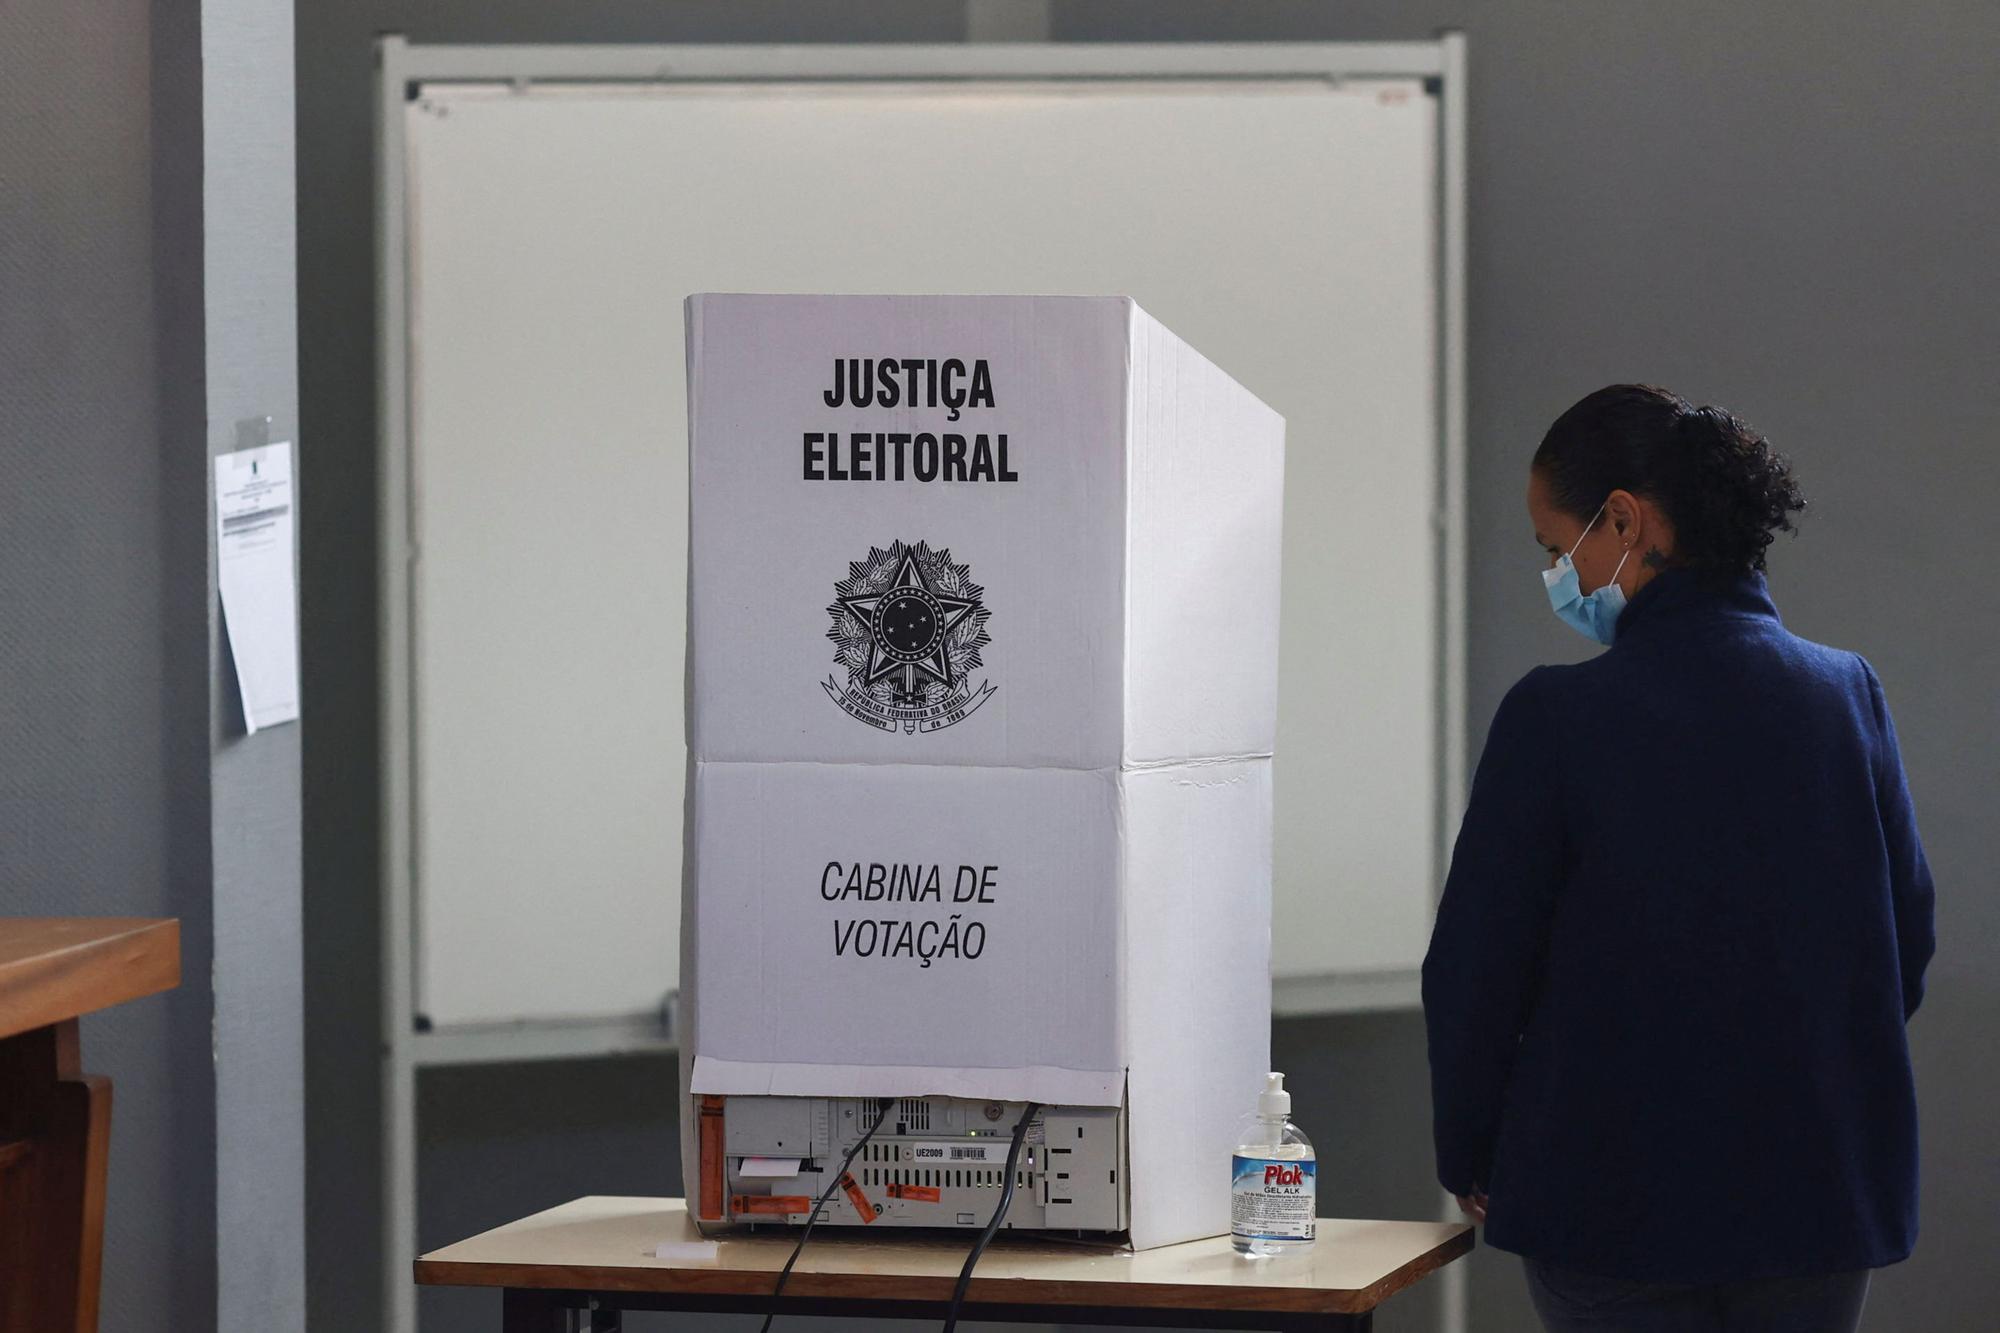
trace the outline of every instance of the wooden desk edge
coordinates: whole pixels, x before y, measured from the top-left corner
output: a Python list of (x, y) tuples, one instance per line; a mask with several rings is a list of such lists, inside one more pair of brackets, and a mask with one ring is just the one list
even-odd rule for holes
[(1469, 1224), (1460, 1223), (1457, 1230), (1442, 1242), (1365, 1290), (1365, 1303), (1359, 1304), (1354, 1312), (1374, 1309), (1389, 1298), (1457, 1259), (1469, 1254), (1475, 1246), (1475, 1229)]
[[(965, 1299), (974, 1305), (1163, 1308), (1319, 1314), (1356, 1314), (1372, 1310), (1390, 1297), (1473, 1249), (1473, 1229), (1467, 1226), (1367, 1288), (1351, 1290), (1019, 1278), (973, 1277)], [(421, 1259), (412, 1262), (417, 1285), (729, 1296), (768, 1296), (775, 1272), (656, 1267), (522, 1264)], [(880, 1274), (861, 1275), (794, 1271), (787, 1283), (786, 1298), (814, 1297), (920, 1303), (948, 1302), (955, 1282), (954, 1277)]]
[(101, 921), (108, 933), (58, 946), (45, 954), (18, 960), (0, 969), (0, 1040), (179, 986), (181, 978), (180, 922), (172, 918), (106, 918)]

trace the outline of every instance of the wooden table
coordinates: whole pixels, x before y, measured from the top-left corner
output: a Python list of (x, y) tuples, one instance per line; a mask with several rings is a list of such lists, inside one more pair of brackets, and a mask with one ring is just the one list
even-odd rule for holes
[(111, 1100), (110, 1080), (80, 1073), (79, 1015), (173, 987), (179, 982), (179, 929), (177, 921), (128, 918), (0, 918), (0, 1328), (90, 1333), (97, 1328)]
[[(1244, 1260), (1224, 1236), (1134, 1253), (1102, 1245), (998, 1235), (975, 1271), (961, 1316), (967, 1320), (1288, 1330), (1366, 1330), (1381, 1302), (1473, 1248), (1472, 1229), (1463, 1224), (1321, 1219), (1310, 1251), (1268, 1260)], [(424, 1255), (414, 1265), (418, 1284), (501, 1288), (504, 1333), (605, 1333), (619, 1329), (623, 1310), (762, 1313), (773, 1307), (768, 1294), (795, 1240), (782, 1233), (703, 1239), (678, 1198), (586, 1197)], [(818, 1228), (775, 1304), (780, 1313), (932, 1320), (942, 1318), (972, 1235), (867, 1234), (847, 1229)]]

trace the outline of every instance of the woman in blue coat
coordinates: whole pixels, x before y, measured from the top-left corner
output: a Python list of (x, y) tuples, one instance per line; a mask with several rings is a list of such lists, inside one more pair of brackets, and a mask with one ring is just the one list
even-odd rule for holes
[(1533, 459), (1527, 507), (1551, 566), (1542, 576), (1557, 616), (1609, 650), (1581, 664), (1534, 668), (1504, 696), (1479, 761), (1423, 972), (1438, 1174), (1495, 1246), (1524, 1256), (1531, 1295), (1550, 1330), (1853, 1330), (1872, 1269), (1907, 1257), (1917, 1232), (1917, 1122), (1905, 1023), (1918, 1006), (1933, 945), (1932, 888), (1881, 683), (1864, 658), (1796, 637), (1783, 626), (1763, 578), (1766, 547), (1805, 504), (1784, 462), (1740, 419), (1648, 386), (1618, 385), (1590, 394), (1554, 422)]

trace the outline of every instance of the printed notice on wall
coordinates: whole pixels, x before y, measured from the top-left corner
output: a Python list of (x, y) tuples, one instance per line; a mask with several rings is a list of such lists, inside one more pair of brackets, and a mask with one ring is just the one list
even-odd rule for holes
[(226, 636), (239, 687), (246, 735), (299, 717), (293, 491), (291, 445), (286, 441), (220, 455), (215, 459), (218, 581)]

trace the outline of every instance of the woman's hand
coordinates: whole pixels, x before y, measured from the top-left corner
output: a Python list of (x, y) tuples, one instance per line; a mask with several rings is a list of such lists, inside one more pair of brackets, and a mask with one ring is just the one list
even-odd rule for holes
[(1488, 1199), (1486, 1194), (1475, 1190), (1473, 1194), (1466, 1196), (1456, 1196), (1461, 1209), (1475, 1224), (1484, 1225), (1486, 1221)]

